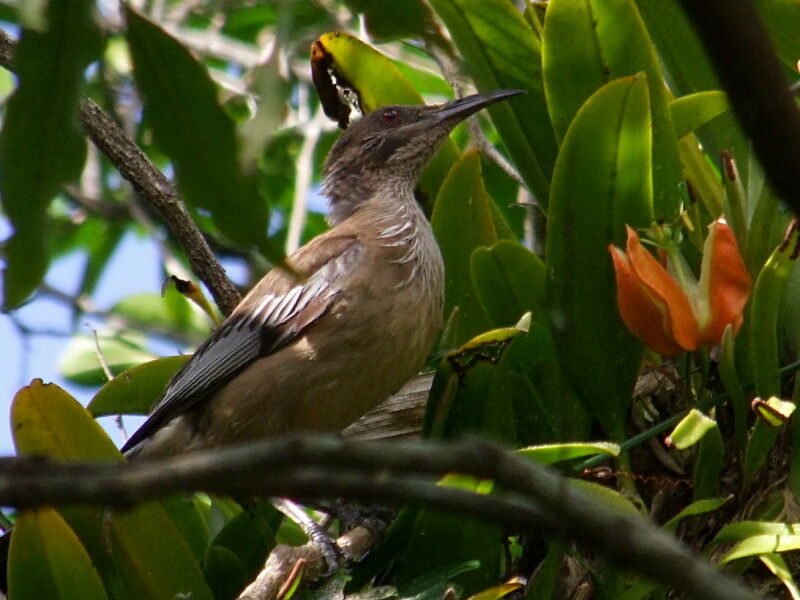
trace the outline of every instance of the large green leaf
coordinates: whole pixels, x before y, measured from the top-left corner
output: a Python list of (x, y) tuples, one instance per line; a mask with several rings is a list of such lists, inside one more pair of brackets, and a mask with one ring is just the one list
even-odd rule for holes
[(134, 67), (134, 74), (138, 89), (144, 97), (146, 114), (158, 144), (169, 156), (174, 166), (179, 188), (185, 200), (192, 206), (209, 212), (215, 224), (224, 236), (242, 248), (256, 247), (274, 258), (278, 255), (267, 244), (267, 205), (259, 195), (255, 165), (238, 165), (237, 139), (234, 124), (217, 101), (217, 91), (207, 72), (178, 41), (126, 5), (127, 36)]
[(160, 398), (164, 391), (168, 382), (190, 357), (186, 355), (161, 358), (138, 364), (124, 371), (103, 386), (94, 397), (86, 408), (94, 417), (123, 414), (147, 414), (156, 401)]
[(77, 598), (84, 600), (105, 600), (108, 596), (88, 554), (75, 533), (54, 509), (42, 508), (34, 511), (23, 512), (16, 521), (12, 534), (8, 559), (8, 593), (11, 600), (73, 600)]
[(647, 226), (651, 221), (650, 132), (648, 91), (644, 74), (614, 81), (604, 86), (587, 100), (576, 116), (565, 136), (553, 176), (546, 249), (547, 287), (553, 330), (562, 367), (582, 401), (615, 441), (620, 441), (642, 350), (641, 345), (625, 330), (618, 313), (613, 271), (608, 251), (609, 243), (622, 244), (625, 223), (635, 227)]
[(90, 386), (99, 386), (107, 381), (101, 358), (114, 376), (135, 365), (152, 360), (155, 356), (144, 349), (144, 337), (132, 332), (128, 333), (123, 332), (115, 335), (98, 335), (96, 339), (92, 336), (82, 335), (73, 337), (63, 352), (59, 365), (62, 376), (78, 384)]
[(574, 117), (585, 100), (610, 80), (643, 72), (647, 75), (652, 126), (652, 150), (654, 203), (656, 216), (673, 219), (684, 197), (681, 191), (683, 180), (675, 133), (668, 105), (668, 94), (652, 43), (634, 2), (630, 0), (551, 0), (546, 13), (543, 36), (543, 72), (548, 105), (556, 134), (562, 140)]
[[(191, 594), (196, 600), (211, 600), (211, 594), (203, 580), (201, 571), (188, 545), (160, 505), (154, 502), (140, 505), (130, 510), (114, 513), (95, 508), (60, 508), (59, 512), (78, 536), (94, 562), (107, 587), (122, 588), (130, 598), (172, 598), (179, 594)], [(35, 381), (18, 392), (12, 406), (12, 428), (18, 454), (45, 456), (59, 460), (102, 461), (121, 461), (125, 460), (105, 432), (78, 402), (58, 386)], [(109, 541), (114, 552), (108, 553)]]
[(466, 68), (479, 89), (486, 91), (501, 88), (523, 89), (526, 94), (489, 108), (492, 119), (511, 157), (530, 190), (542, 205), (546, 205), (549, 197), (549, 182), (557, 151), (555, 138), (548, 114), (541, 71), (541, 48), (537, 36), (511, 2), (504, 0), (431, 0), (432, 5), (449, 30), (458, 49), (463, 57)]
[(41, 283), (48, 265), (48, 225), (46, 214), (48, 205), (63, 184), (79, 176), (85, 157), (86, 143), (78, 128), (77, 110), (84, 71), (101, 51), (101, 39), (93, 18), (94, 3), (89, 0), (51, 0), (47, 5), (41, 31), (30, 28), (24, 29), (15, 54), (15, 66), (18, 76), (18, 88), (7, 104), (0, 142), (0, 196), (3, 208), (14, 229), (13, 236), (5, 243), (4, 308), (11, 308), (20, 305)]
[(470, 270), (470, 257), (475, 248), (492, 246), (498, 239), (490, 209), (491, 202), (486, 193), (481, 174), (479, 151), (474, 150), (466, 153), (451, 169), (439, 192), (431, 220), (432, 227), (444, 259), (446, 279), (445, 288), (445, 314), (449, 315), (456, 306), (459, 311), (455, 343), (460, 344), (488, 327), (488, 322), (473, 288)]
[(426, 3), (421, 0), (394, 0), (389, 10), (384, 0), (345, 0), (345, 2), (352, 10), (363, 13), (366, 27), (371, 37), (381, 40), (388, 40), (414, 36), (423, 37), (432, 32), (434, 27), (430, 10)]
[(545, 298), (545, 265), (535, 254), (515, 241), (509, 240), (502, 240), (490, 248), (480, 247), (474, 250), (470, 258), (471, 276), (478, 298), (492, 326), (498, 327), (513, 324), (526, 312), (532, 312), (535, 319), (542, 317)]

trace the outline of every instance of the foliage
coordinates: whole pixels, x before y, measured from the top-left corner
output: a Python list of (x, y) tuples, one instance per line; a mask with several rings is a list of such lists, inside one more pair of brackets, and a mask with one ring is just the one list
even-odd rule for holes
[[(460, 127), (431, 163), (419, 185), (447, 266), (446, 312), (423, 428), (424, 436), (448, 439), (475, 433), (502, 441), (531, 459), (558, 467), (599, 502), (643, 514), (727, 567), (800, 598), (796, 582), (800, 491), (800, 420), (792, 413), (800, 392), (795, 382), (800, 275), (795, 267), (796, 230), (783, 237), (790, 218), (766, 184), (695, 36), (674, 0), (552, 0), (547, 4), (501, 0), (394, 0), (370, 0), (219, 3), (147, 2), (116, 15), (85, 0), (49, 0), (19, 11), (3, 8), (2, 19), (22, 28), (15, 61), (17, 88), (4, 104), (0, 152), (4, 214), (15, 230), (5, 245), (4, 305), (8, 311), (49, 292), (41, 285), (48, 265), (70, 252), (88, 257), (74, 298), (75, 322), (126, 232), (160, 237), (166, 270), (191, 272), (177, 241), (107, 161), (87, 149), (78, 125), (79, 98), (90, 97), (127, 129), (156, 166), (174, 176), (181, 199), (218, 254), (247, 268), (249, 283), (323, 228), (322, 215), (307, 199), (320, 184), (322, 161), (335, 135), (315, 92), (307, 55), (311, 43), (328, 58), (324, 67), (345, 99), (367, 111), (389, 103), (439, 102), (464, 89), (521, 88), (526, 94), (492, 106), (477, 130)], [(234, 598), (259, 570), (272, 546), (298, 537), (268, 505), (247, 512), (228, 499), (197, 497), (164, 499), (113, 516), (98, 508), (48, 508), (17, 515), (9, 562), (10, 598), (106, 598)], [(527, 598), (573, 597), (567, 583), (590, 585), (596, 598), (665, 598), (669, 591), (612, 568), (564, 542), (410, 505), (401, 511), (378, 548), (331, 585), (344, 595), (371, 588), (387, 597), (439, 597), (453, 584), (459, 597), (498, 598), (517, 590), (512, 575), (528, 578)], [(185, 358), (154, 356), (147, 343), (155, 337), (195, 347), (212, 325), (188, 300), (171, 288), (164, 297), (137, 294), (112, 307), (96, 353), (93, 340), (76, 336), (61, 364), (66, 378), (98, 389), (87, 411), (59, 387), (35, 381), (18, 392), (12, 414), (17, 452), (71, 460), (122, 460), (94, 416), (145, 413)], [(722, 216), (730, 223), (754, 287), (738, 336), (729, 326), (720, 345), (662, 358), (629, 333), (620, 317), (609, 245), (624, 246), (626, 226), (667, 234), (696, 277), (700, 275), (706, 229)], [(800, 17), (796, 2), (758, 1), (789, 75), (800, 54), (796, 43)], [(492, 484), (453, 476), (442, 482), (489, 494)], [(655, 436), (670, 432), (666, 446)]]

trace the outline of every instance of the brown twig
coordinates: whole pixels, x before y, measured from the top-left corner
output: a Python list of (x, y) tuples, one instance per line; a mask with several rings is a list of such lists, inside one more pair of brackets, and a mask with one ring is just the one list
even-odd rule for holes
[[(314, 581), (324, 574), (326, 567), (320, 548), (310, 543), (299, 547), (282, 545), (275, 547), (268, 558), (264, 567), (254, 581), (242, 592), (237, 600), (272, 600), (282, 598), (281, 589), (297, 576), (298, 565), (302, 565), (302, 577), (307, 581)], [(336, 543), (349, 560), (359, 560), (379, 539), (378, 534), (364, 527), (358, 526), (337, 538)]]
[[(157, 169), (148, 158), (110, 116), (89, 99), (82, 99), (80, 106), (80, 118), (90, 138), (117, 168), (120, 173), (132, 186), (141, 199), (156, 211), (166, 223), (181, 245), (193, 271), (208, 287), (220, 309), (227, 316), (240, 301), (240, 295), (217, 260), (203, 236), (180, 201), (173, 183)], [(0, 30), (0, 65), (12, 69), (15, 42), (6, 34)]]

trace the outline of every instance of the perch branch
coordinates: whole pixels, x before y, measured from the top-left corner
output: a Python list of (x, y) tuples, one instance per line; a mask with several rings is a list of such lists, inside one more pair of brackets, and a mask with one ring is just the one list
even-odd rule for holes
[[(640, 517), (620, 512), (588, 498), (561, 476), (488, 443), (475, 441), (452, 444), (349, 442), (334, 438), (295, 436), (205, 452), (198, 452), (167, 460), (129, 464), (68, 464), (30, 458), (0, 458), (0, 504), (21, 508), (79, 503), (127, 506), (170, 493), (200, 490), (219, 494), (281, 496), (306, 500), (341, 497), (398, 505), (414, 503), (453, 511), (486, 520), (517, 530), (541, 530), (575, 541), (593, 550), (620, 567), (668, 585), (697, 598), (712, 600), (755, 600), (755, 595)], [(439, 476), (455, 472), (495, 481), (499, 492), (487, 496), (436, 484)]]

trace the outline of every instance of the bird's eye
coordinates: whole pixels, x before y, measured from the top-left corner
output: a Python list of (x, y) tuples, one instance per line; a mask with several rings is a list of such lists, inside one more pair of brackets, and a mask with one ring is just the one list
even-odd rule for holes
[(399, 122), (400, 116), (399, 111), (395, 109), (385, 109), (380, 116), (383, 123), (390, 125)]

